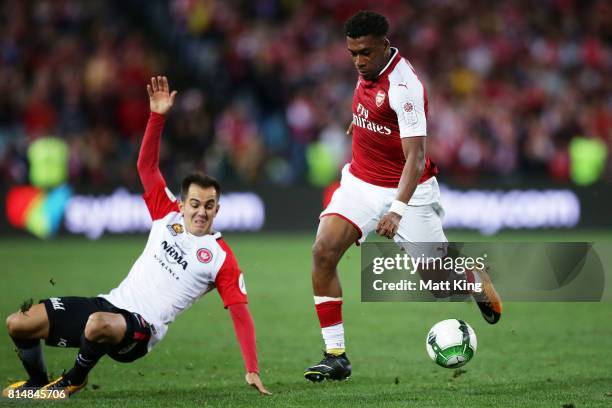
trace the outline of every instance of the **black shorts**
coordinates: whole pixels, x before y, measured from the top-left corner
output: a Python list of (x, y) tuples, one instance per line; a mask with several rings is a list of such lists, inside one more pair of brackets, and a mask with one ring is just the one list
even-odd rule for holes
[(116, 307), (105, 299), (100, 297), (55, 297), (39, 301), (45, 305), (49, 321), (49, 335), (46, 341), (46, 345), (60, 347), (80, 347), (82, 338), (86, 324), (90, 315), (97, 312), (104, 312), (120, 314), (126, 319), (126, 332), (124, 338), (118, 345), (108, 345), (107, 354), (113, 359), (120, 362), (131, 362), (145, 355), (148, 350), (148, 343), (151, 336), (151, 326), (143, 317), (138, 314)]

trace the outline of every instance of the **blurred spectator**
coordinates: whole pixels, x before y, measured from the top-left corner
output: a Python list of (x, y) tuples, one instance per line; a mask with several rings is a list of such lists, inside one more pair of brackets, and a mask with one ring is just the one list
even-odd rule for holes
[[(193, 165), (215, 174), (225, 182), (285, 184), (327, 180), (330, 168), (337, 172), (350, 155), (350, 139), (343, 134), (350, 120), (353, 90), (357, 78), (342, 36), (342, 22), (358, 9), (372, 8), (388, 16), (391, 24), (391, 41), (415, 67), (429, 94), (428, 147), (431, 158), (441, 166), (441, 179), (468, 182), (540, 179), (571, 182), (570, 142), (580, 135), (590, 135), (608, 152), (612, 146), (612, 48), (611, 44), (612, 4), (606, 0), (547, 0), (534, 4), (521, 0), (496, 1), (419, 1), (383, 0), (373, 3), (347, 0), (302, 2), (275, 0), (151, 0), (144, 15), (140, 1), (5, 0), (0, 5), (0, 174), (4, 183), (23, 183), (27, 177), (26, 144), (44, 135), (59, 135), (69, 144), (71, 182), (94, 187), (109, 187), (118, 183), (137, 185), (132, 167), (148, 112), (143, 86), (152, 73), (166, 73), (174, 80), (173, 69), (180, 62), (189, 66), (192, 77), (181, 80), (195, 88), (179, 90), (179, 106), (165, 133), (162, 165), (169, 177), (177, 177)], [(157, 31), (162, 24), (165, 48), (153, 48), (145, 29)], [(605, 170), (610, 155), (598, 155), (598, 167), (609, 182), (612, 178)], [(137, 25), (121, 14), (129, 6), (139, 10)], [(180, 59), (166, 66), (162, 63), (169, 54)], [(317, 166), (317, 157), (325, 157), (325, 165)]]

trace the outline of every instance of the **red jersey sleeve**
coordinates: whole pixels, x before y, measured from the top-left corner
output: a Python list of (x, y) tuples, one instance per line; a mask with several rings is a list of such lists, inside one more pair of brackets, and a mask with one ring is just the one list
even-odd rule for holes
[(161, 115), (153, 112), (150, 115), (142, 142), (137, 163), (138, 173), (145, 191), (143, 197), (153, 220), (161, 219), (169, 213), (175, 211), (179, 211), (177, 201), (173, 194), (167, 189), (165, 181), (159, 169), (159, 154), (160, 140), (165, 118)]
[(165, 119), (163, 115), (152, 112), (149, 117), (141, 145), (137, 162), (138, 173), (145, 191), (155, 188), (160, 183), (165, 184), (165, 180), (161, 174), (159, 167), (159, 157), (161, 134), (162, 133)]
[(165, 183), (161, 183), (146, 191), (143, 195), (144, 200), (146, 204), (152, 219), (154, 221), (164, 217), (171, 212), (178, 212), (179, 208), (177, 200), (170, 190), (166, 187)]
[(225, 308), (231, 305), (243, 303), (248, 303), (243, 275), (239, 267), (236, 259), (231, 249), (221, 237), (217, 242), (226, 253), (226, 257), (224, 262), (216, 276), (215, 283), (217, 289), (222, 299)]
[(235, 333), (239, 343), (247, 372), (259, 372), (258, 364), (255, 329), (253, 320), (247, 304), (241, 303), (243, 304), (233, 304), (228, 307), (234, 324)]

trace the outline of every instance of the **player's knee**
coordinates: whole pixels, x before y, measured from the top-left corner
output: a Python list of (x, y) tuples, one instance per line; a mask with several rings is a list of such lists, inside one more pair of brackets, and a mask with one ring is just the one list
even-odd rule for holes
[(111, 323), (104, 313), (97, 312), (90, 315), (85, 326), (84, 333), (85, 338), (90, 341), (97, 342), (101, 342), (108, 338), (112, 327)]
[(322, 239), (317, 239), (314, 244), (312, 248), (312, 253), (315, 265), (320, 267), (327, 268), (331, 268), (335, 269), (340, 258), (340, 250), (337, 246), (330, 242), (326, 240)]
[(18, 324), (17, 320), (14, 316), (14, 314), (12, 314), (7, 317), (6, 321), (6, 325), (7, 329), (9, 335), (12, 336), (16, 333)]
[(6, 320), (6, 324), (8, 333), (11, 337), (19, 338), (25, 336), (31, 331), (26, 318), (24, 314), (20, 312), (16, 312), (8, 316)]

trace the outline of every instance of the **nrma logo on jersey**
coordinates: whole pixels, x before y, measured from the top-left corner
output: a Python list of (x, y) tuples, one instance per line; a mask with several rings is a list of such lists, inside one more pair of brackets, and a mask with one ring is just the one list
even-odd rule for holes
[(165, 254), (166, 261), (172, 264), (177, 264), (181, 266), (185, 271), (188, 266), (188, 261), (182, 257), (187, 254), (176, 244), (171, 244), (164, 240), (161, 245)]
[(40, 238), (47, 238), (57, 233), (59, 229), (65, 207), (72, 195), (72, 189), (67, 185), (63, 185), (47, 192), (48, 191), (32, 186), (15, 186), (10, 189), (7, 195), (6, 202), (6, 214), (8, 222), (13, 226), (20, 229), (24, 229), (36, 236)]

